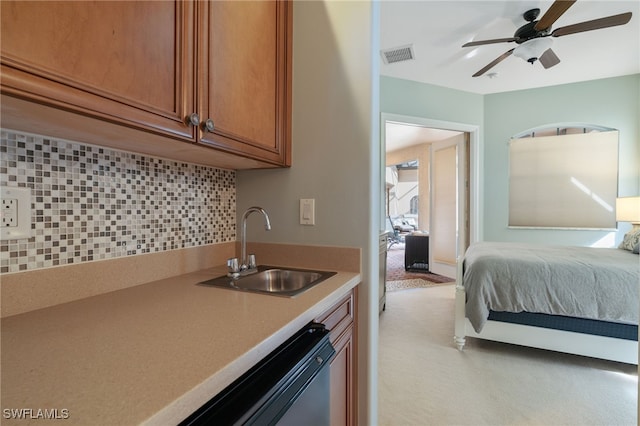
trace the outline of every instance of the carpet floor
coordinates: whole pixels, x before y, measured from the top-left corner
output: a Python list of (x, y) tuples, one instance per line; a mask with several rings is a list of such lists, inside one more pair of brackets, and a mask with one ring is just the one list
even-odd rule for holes
[(387, 291), (395, 291), (413, 288), (422, 288), (442, 284), (447, 284), (455, 281), (450, 278), (428, 272), (409, 272), (405, 270), (404, 263), (405, 247), (403, 243), (396, 243), (387, 251), (387, 260), (386, 285)]
[(637, 366), (469, 338), (463, 352), (458, 351), (453, 342), (455, 285), (441, 285), (387, 293), (386, 310), (380, 316), (379, 331), (379, 424), (404, 426), (435, 425), (637, 425)]
[(422, 279), (407, 279), (409, 280), (387, 281), (386, 284), (386, 288), (387, 292), (391, 292), (415, 288), (424, 288), (436, 285), (440, 285), (451, 284), (449, 283), (436, 283)]

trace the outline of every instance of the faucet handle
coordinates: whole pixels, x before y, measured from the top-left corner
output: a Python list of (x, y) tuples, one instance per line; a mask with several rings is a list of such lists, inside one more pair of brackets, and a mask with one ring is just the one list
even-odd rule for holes
[(255, 254), (249, 254), (248, 257), (247, 263), (248, 269), (255, 269), (256, 267), (256, 261)]
[(240, 269), (239, 263), (237, 258), (229, 258), (227, 261), (228, 272), (231, 273), (237, 273), (241, 270)]

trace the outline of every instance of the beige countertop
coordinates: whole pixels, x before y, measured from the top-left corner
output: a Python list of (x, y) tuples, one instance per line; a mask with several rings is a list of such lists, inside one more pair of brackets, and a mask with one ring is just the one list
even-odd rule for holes
[[(208, 269), (4, 318), (1, 323), (2, 377), (2, 424), (43, 424), (42, 417), (53, 416), (67, 420), (57, 422), (67, 425), (83, 425), (176, 424), (220, 391), (307, 323), (325, 311), (361, 281), (357, 272), (341, 272), (294, 298), (288, 298), (227, 290), (196, 285), (200, 281), (224, 274), (225, 267)], [(26, 415), (26, 420), (9, 420), (9, 410)]]

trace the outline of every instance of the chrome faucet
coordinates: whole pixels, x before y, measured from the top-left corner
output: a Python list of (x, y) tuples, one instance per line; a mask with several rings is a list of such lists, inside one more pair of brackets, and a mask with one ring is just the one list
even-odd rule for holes
[(264, 216), (265, 222), (265, 228), (268, 232), (271, 228), (269, 217), (267, 213), (263, 208), (254, 206), (247, 209), (244, 213), (242, 217), (241, 242), (241, 257), (240, 274), (244, 275), (256, 272), (256, 265), (255, 256), (252, 254), (247, 257), (246, 250), (246, 223), (249, 215), (254, 212), (260, 212)]

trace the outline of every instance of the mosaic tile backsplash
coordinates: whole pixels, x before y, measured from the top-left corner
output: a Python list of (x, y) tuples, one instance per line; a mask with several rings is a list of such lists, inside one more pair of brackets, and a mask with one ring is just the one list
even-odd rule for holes
[(235, 172), (226, 170), (162, 159), (63, 140), (2, 129), (0, 133), (0, 186), (31, 188), (32, 219), (32, 237), (28, 239), (0, 241), (0, 273), (23, 271), (111, 258), (199, 246), (207, 244), (236, 241), (236, 213)]

